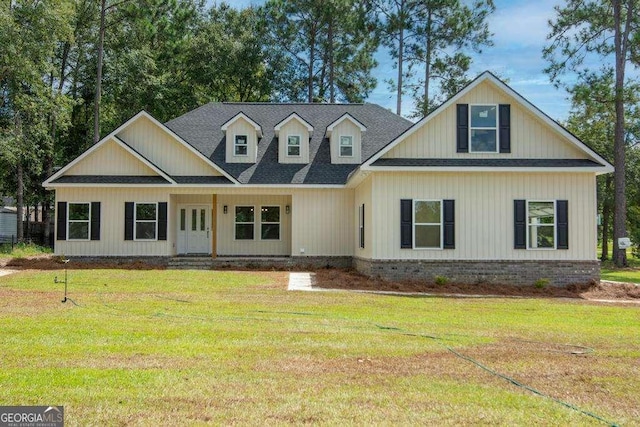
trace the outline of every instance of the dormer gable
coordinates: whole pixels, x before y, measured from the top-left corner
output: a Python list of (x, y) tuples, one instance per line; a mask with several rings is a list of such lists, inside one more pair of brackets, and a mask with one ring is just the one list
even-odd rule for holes
[(261, 126), (242, 112), (240, 112), (221, 125), (221, 130), (225, 132), (226, 148), (226, 163), (256, 163), (257, 151), (258, 140), (263, 136)]
[(362, 143), (362, 132), (366, 131), (366, 127), (363, 124), (348, 113), (345, 113), (329, 125), (326, 130), (326, 135), (330, 142), (331, 160), (332, 164), (357, 164), (361, 163)]
[(309, 142), (312, 136), (313, 126), (296, 113), (292, 113), (274, 127), (275, 136), (278, 138), (278, 159), (279, 163), (309, 164)]

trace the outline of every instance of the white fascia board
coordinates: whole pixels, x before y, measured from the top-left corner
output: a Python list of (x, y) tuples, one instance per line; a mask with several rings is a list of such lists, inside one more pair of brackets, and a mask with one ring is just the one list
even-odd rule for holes
[(228, 179), (233, 183), (238, 183), (238, 181), (233, 177), (212, 161), (170, 129), (149, 114), (143, 110), (142, 113), (155, 124), (159, 126), (162, 129), (169, 135), (175, 139), (179, 142), (194, 154), (209, 165), (215, 170), (220, 173)]
[(174, 179), (170, 175), (166, 174), (163, 170), (158, 167), (145, 157), (116, 136), (115, 135), (111, 138), (121, 147), (141, 162), (158, 174), (167, 180), (172, 184), (176, 183)]
[(366, 127), (360, 122), (348, 113), (345, 113), (333, 122), (327, 126), (326, 131), (328, 137), (330, 137), (332, 132), (335, 127), (345, 120), (349, 120), (350, 121), (359, 128), (361, 132), (366, 131)]
[(262, 137), (262, 130), (261, 126), (245, 114), (242, 112), (240, 112), (234, 116), (226, 122), (222, 124), (221, 129), (222, 131), (226, 132), (227, 128), (236, 121), (241, 118), (245, 120), (250, 123), (257, 133), (258, 137)]
[(314, 129), (312, 125), (298, 115), (298, 114), (294, 112), (288, 116), (274, 127), (274, 130), (277, 138), (279, 136), (279, 132), (283, 126), (287, 124), (290, 121), (294, 119), (298, 121), (304, 126), (305, 126), (308, 132), (313, 132)]
[(542, 167), (481, 167), (477, 166), (473, 167), (443, 166), (434, 167), (424, 166), (411, 166), (407, 167), (389, 166), (371, 166), (367, 167), (363, 166), (360, 170), (364, 171), (399, 172), (492, 172), (496, 173), (505, 172), (540, 172), (545, 173), (554, 172), (558, 173), (589, 172), (598, 174), (609, 173), (613, 171), (609, 166), (596, 167), (584, 167), (564, 168)]
[(478, 77), (463, 89), (422, 119), (416, 123), (406, 131), (395, 139), (364, 163), (363, 166), (369, 166), (411, 135), (443, 111), (456, 102), (484, 81), (488, 80), (517, 101), (536, 117), (542, 121), (581, 150), (587, 154), (594, 160), (612, 169), (613, 171), (613, 166), (609, 162), (587, 146), (576, 137), (544, 113), (538, 108), (506, 84), (501, 81), (488, 71), (485, 71)]
[(225, 184), (221, 185), (211, 184), (133, 184), (110, 183), (106, 184), (86, 183), (55, 183), (44, 186), (47, 188), (61, 188), (66, 187), (89, 188), (106, 188), (110, 187), (123, 188), (123, 187), (130, 188), (140, 187), (141, 188), (166, 188), (170, 189), (181, 188), (217, 188), (224, 189), (241, 187), (242, 188), (257, 188), (292, 189), (343, 189), (348, 187), (346, 185), (330, 184), (323, 185), (321, 184), (314, 185), (300, 184), (261, 184), (243, 185)]
[(108, 135), (98, 142), (86, 150), (81, 155), (77, 157), (54, 174), (46, 180), (42, 185), (45, 186), (64, 174), (68, 170), (97, 149), (109, 140), (123, 129), (125, 128), (142, 116), (152, 117), (142, 110), (124, 123)]
[(142, 110), (132, 117), (101, 140), (89, 148), (46, 180), (41, 184), (45, 187), (50, 185), (52, 181), (60, 177), (68, 170), (97, 149), (109, 140), (110, 140), (123, 130), (141, 117), (145, 117), (165, 131), (169, 135), (174, 138), (193, 153), (235, 184), (239, 183), (234, 177), (230, 175), (184, 140), (144, 110)]

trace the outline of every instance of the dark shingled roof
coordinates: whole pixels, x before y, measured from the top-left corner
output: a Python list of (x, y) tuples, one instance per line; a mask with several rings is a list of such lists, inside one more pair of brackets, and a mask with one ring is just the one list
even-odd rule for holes
[(541, 167), (539, 168), (548, 167), (568, 168), (575, 167), (603, 167), (604, 165), (588, 159), (502, 159), (480, 158), (476, 159), (468, 158), (421, 158), (419, 159), (409, 158), (377, 159), (371, 166), (415, 167)]
[[(360, 165), (356, 164), (331, 164), (329, 142), (325, 134), (327, 127), (347, 112), (368, 129), (362, 133), (362, 162), (364, 162), (411, 126), (411, 122), (377, 105), (371, 104), (310, 104), (236, 103), (209, 103), (166, 123), (167, 127), (236, 179), (243, 184), (345, 184), (350, 173)], [(220, 128), (225, 122), (242, 112), (261, 126), (264, 135), (258, 142), (257, 162), (253, 164), (247, 163), (225, 163), (225, 134)], [(278, 164), (278, 142), (275, 136), (274, 127), (280, 122), (294, 112), (314, 127), (310, 146), (310, 164)]]
[(60, 184), (169, 184), (169, 181), (160, 176), (133, 176), (113, 175), (109, 176), (101, 175), (64, 175), (54, 180), (53, 183)]
[(227, 177), (221, 176), (171, 176), (176, 182), (178, 184), (233, 184)]

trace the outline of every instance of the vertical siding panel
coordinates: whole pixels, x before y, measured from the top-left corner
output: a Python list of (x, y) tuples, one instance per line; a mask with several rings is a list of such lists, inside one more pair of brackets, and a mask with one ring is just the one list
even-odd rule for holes
[[(593, 174), (526, 174), (504, 173), (483, 174), (473, 173), (436, 173), (430, 174), (386, 173), (375, 176), (374, 188), (376, 236), (373, 257), (377, 259), (537, 259), (594, 259), (595, 227), (593, 216), (593, 191), (595, 184)], [(517, 198), (553, 200), (560, 199), (569, 199), (570, 246), (568, 251), (517, 251), (513, 249), (513, 201)], [(456, 200), (456, 249), (444, 251), (436, 250), (408, 250), (399, 248), (399, 200), (403, 198), (441, 199), (450, 198)], [(561, 180), (565, 185), (556, 185)]]
[(571, 158), (584, 158), (584, 154), (570, 143), (525, 109), (512, 98), (508, 96), (488, 82), (483, 82), (472, 91), (459, 99), (456, 103), (480, 104), (484, 103), (499, 104), (511, 104), (511, 121), (512, 142), (511, 153), (492, 154), (470, 153), (456, 153), (455, 118), (455, 103), (435, 117), (383, 157), (390, 158), (414, 157), (421, 158)]

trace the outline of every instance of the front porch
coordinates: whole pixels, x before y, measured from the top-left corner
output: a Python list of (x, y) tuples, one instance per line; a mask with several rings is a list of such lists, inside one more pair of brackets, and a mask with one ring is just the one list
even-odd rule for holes
[(194, 255), (215, 258), (219, 256), (240, 256), (283, 257), (291, 255), (291, 207), (292, 197), (288, 195), (214, 194), (207, 195), (183, 194), (171, 194), (170, 199), (170, 211), (169, 232), (172, 242), (172, 254), (177, 256)]

